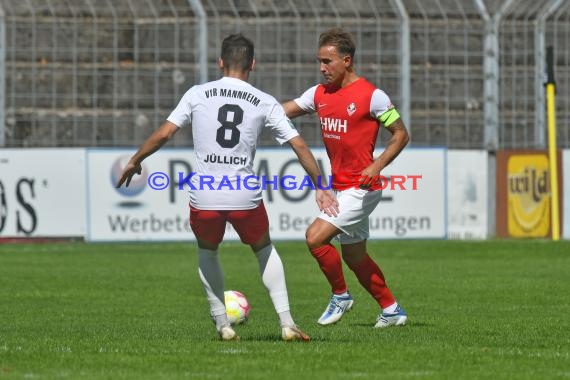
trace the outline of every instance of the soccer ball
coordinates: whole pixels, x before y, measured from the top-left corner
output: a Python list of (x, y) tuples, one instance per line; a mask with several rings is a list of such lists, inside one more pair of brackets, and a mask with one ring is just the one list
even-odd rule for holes
[(250, 310), (250, 306), (248, 301), (244, 294), (238, 291), (233, 290), (229, 290), (224, 292), (225, 304), (226, 308), (226, 312), (229, 322), (233, 325), (242, 323), (246, 321), (249, 315)]

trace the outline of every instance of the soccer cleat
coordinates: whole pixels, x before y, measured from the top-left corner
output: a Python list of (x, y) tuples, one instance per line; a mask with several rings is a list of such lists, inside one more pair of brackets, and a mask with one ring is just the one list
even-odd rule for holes
[(353, 299), (351, 295), (347, 291), (347, 295), (341, 296), (333, 294), (330, 300), (329, 304), (327, 308), (318, 320), (318, 324), (322, 325), (326, 325), (333, 324), (340, 320), (344, 313), (349, 311), (353, 304)]
[(221, 339), (225, 341), (238, 340), (239, 340), (239, 337), (232, 327), (228, 325), (224, 326), (223, 326), (218, 330)]
[(378, 316), (376, 321), (375, 328), (383, 328), (391, 326), (402, 326), (406, 324), (407, 319), (407, 315), (404, 309), (398, 305), (394, 313), (382, 313)]
[(308, 341), (311, 339), (310, 338), (307, 334), (300, 330), (298, 326), (294, 325), (292, 326), (288, 326), (282, 327), (282, 339), (285, 341)]

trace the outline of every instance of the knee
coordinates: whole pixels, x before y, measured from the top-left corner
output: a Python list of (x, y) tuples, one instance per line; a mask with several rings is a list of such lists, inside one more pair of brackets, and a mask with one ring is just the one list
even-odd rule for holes
[(211, 251), (217, 251), (219, 244), (217, 243), (208, 241), (203, 239), (197, 238), (197, 244), (200, 249), (210, 250)]
[(306, 243), (309, 249), (313, 249), (317, 248), (326, 244), (326, 242), (323, 242), (319, 237), (314, 228), (309, 227), (306, 232), (305, 235)]
[(249, 244), (253, 252), (257, 252), (268, 246), (272, 244), (269, 234), (268, 230), (259, 240), (253, 243)]

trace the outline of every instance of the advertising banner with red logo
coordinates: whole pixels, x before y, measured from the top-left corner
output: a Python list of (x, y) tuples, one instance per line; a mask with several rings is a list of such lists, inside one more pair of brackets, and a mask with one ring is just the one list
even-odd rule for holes
[[(192, 149), (162, 149), (144, 161), (142, 175), (134, 177), (129, 188), (116, 189), (115, 185), (122, 169), (135, 150), (119, 150), (89, 149), (87, 153), (87, 229), (87, 241), (176, 241), (195, 240), (189, 225), (188, 186), (184, 181), (194, 167)], [(369, 219), (372, 239), (427, 238), (444, 238), (446, 234), (446, 149), (414, 149), (408, 148), (382, 173), (386, 178), (382, 200)], [(306, 229), (318, 214), (315, 196), (294, 153), (289, 148), (258, 149), (253, 167), (257, 177), (265, 182), (263, 196), (269, 219), (272, 239), (303, 240)], [(325, 150), (319, 149), (313, 151), (325, 175), (330, 176), (330, 168)], [(228, 225), (226, 236), (227, 240), (238, 240), (235, 231)], [(220, 161), (220, 166), (233, 163)], [(202, 191), (216, 191), (205, 187)]]

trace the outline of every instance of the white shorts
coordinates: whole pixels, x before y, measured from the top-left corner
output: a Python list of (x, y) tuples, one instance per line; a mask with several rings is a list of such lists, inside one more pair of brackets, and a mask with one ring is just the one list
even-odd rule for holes
[(381, 190), (372, 191), (351, 188), (349, 189), (335, 192), (339, 205), (339, 215), (331, 217), (322, 212), (318, 217), (330, 223), (342, 231), (337, 237), (341, 244), (353, 244), (368, 239), (369, 235), (369, 216), (380, 202), (382, 194)]

